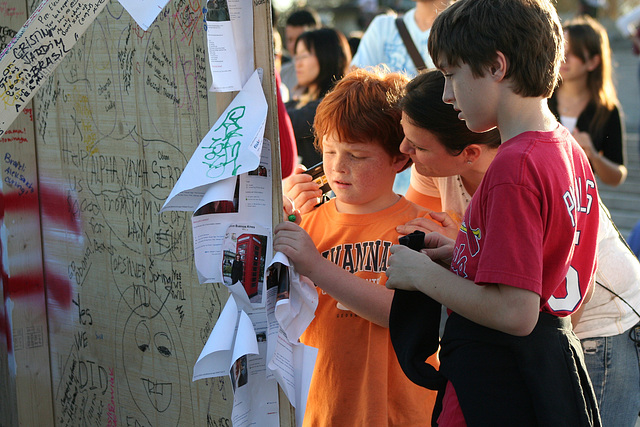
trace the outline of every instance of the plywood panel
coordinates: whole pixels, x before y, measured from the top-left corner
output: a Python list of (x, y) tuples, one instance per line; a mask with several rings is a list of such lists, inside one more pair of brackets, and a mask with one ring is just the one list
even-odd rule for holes
[[(73, 301), (70, 306), (49, 307), (54, 404), (56, 425), (201, 425), (206, 422), (207, 413), (200, 410), (202, 387), (190, 383), (190, 371), (207, 307), (214, 321), (220, 304), (217, 289), (198, 285), (193, 269), (189, 217), (183, 213), (158, 214), (159, 209), (208, 125), (206, 74), (195, 58), (205, 54), (200, 37), (195, 37), (203, 27), (198, 21), (199, 3), (171, 2), (147, 33), (140, 29), (117, 2), (111, 2), (79, 41), (41, 91), (35, 104), (41, 186), (55, 189), (64, 200), (65, 214), (76, 219), (77, 226), (43, 217), (44, 254), (47, 272), (65, 277)], [(222, 402), (219, 414), (229, 412)], [(193, 307), (195, 298), (203, 305)], [(225, 391), (226, 383), (215, 385)]]
[[(110, 2), (40, 91), (34, 103), (39, 183), (50, 197), (41, 200), (44, 270), (64, 295), (69, 295), (69, 304), (50, 301), (48, 308), (53, 406), (56, 425), (196, 425), (229, 426), (233, 391), (227, 377), (191, 383), (193, 366), (227, 298), (227, 289), (218, 285), (200, 285), (194, 269), (190, 214), (179, 212), (157, 213), (193, 152), (216, 118), (216, 111), (210, 111), (201, 2), (196, 0), (171, 0), (149, 31), (141, 31), (116, 0)], [(269, 2), (256, 1), (256, 26), (266, 33), (255, 38), (270, 40)], [(263, 42), (258, 63), (273, 70), (270, 45)], [(270, 117), (266, 134), (277, 144), (275, 117)], [(264, 86), (273, 95), (273, 75), (267, 71)], [(284, 417), (284, 426), (292, 422), (290, 410)]]
[[(33, 109), (30, 102), (9, 128), (0, 137), (2, 165), (1, 171), (2, 183), (0, 194), (3, 202), (0, 211), (2, 265), (0, 323), (0, 425), (44, 425), (51, 423), (53, 415), (48, 340), (45, 284), (42, 259), (36, 152)], [(28, 15), (26, 1), (13, 2), (0, 1), (0, 52), (25, 22)]]

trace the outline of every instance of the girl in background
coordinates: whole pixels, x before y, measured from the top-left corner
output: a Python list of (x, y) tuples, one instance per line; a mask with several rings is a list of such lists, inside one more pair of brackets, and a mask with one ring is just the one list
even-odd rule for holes
[(322, 160), (322, 155), (314, 148), (314, 138), (313, 125), (316, 109), (321, 100), (333, 85), (345, 75), (351, 60), (350, 49), (346, 37), (338, 31), (329, 27), (302, 33), (296, 41), (294, 59), (298, 85), (304, 89), (303, 94), (298, 98), (287, 103), (286, 107), (293, 126), (297, 147), (298, 154), (301, 158), (301, 163), (309, 168)]
[(625, 165), (626, 145), (624, 138), (624, 129), (618, 100), (612, 78), (612, 59), (607, 33), (603, 26), (587, 15), (568, 21), (564, 26), (566, 42), (565, 61), (560, 68), (561, 82), (549, 102), (549, 107), (563, 125), (568, 128), (585, 152), (595, 173), (603, 183), (613, 186), (623, 183), (627, 175), (627, 170)]

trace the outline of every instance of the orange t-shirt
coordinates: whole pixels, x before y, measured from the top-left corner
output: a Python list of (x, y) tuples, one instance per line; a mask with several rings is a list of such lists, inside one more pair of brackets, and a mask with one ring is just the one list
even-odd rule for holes
[[(319, 350), (311, 384), (304, 421), (304, 426), (426, 426), (430, 424), (436, 393), (414, 384), (403, 373), (392, 346), (388, 329), (359, 317), (318, 288), (319, 300), (315, 318), (301, 337), (302, 342)], [(390, 246), (399, 242), (395, 227), (412, 219), (425, 216), (428, 211), (402, 198), (392, 206), (376, 213), (363, 215), (337, 213), (333, 199), (303, 217), (302, 226), (310, 235), (319, 251), (327, 258), (357, 276), (384, 286)], [(439, 363), (435, 355), (428, 361), (438, 368)]]

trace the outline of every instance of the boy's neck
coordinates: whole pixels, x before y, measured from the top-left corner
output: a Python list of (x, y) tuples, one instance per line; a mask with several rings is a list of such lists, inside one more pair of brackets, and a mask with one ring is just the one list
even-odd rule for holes
[(386, 209), (392, 206), (400, 200), (401, 196), (391, 191), (385, 195), (365, 204), (356, 204), (346, 203), (337, 197), (336, 196), (335, 202), (336, 210), (341, 213), (347, 214), (362, 215), (375, 213)]
[(549, 109), (547, 103), (547, 99), (542, 97), (523, 97), (514, 93), (509, 90), (509, 94), (503, 98), (504, 102), (501, 103), (497, 117), (497, 124), (501, 137), (501, 141), (504, 142), (516, 136), (529, 131), (552, 131), (556, 129), (558, 125), (557, 119)]

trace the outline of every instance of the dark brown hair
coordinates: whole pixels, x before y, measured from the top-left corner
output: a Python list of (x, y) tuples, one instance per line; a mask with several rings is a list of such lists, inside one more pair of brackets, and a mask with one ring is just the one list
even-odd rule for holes
[(587, 73), (587, 87), (592, 101), (596, 106), (596, 111), (589, 130), (593, 133), (604, 126), (614, 108), (619, 103), (612, 77), (612, 59), (608, 36), (605, 28), (593, 18), (585, 16), (572, 19), (564, 24), (564, 30), (567, 34), (568, 47), (571, 54), (585, 62), (596, 56), (600, 56), (600, 61), (597, 67)]
[(445, 63), (450, 66), (469, 65), (473, 74), (478, 77), (483, 76), (495, 59), (498, 51), (505, 55), (507, 62), (505, 78), (510, 79), (512, 91), (524, 97), (550, 97), (557, 84), (560, 64), (564, 56), (564, 45), (563, 32), (556, 10), (549, 0), (457, 0), (437, 16), (432, 27), (428, 42), (429, 52), (437, 67)]
[(472, 132), (467, 128), (466, 123), (458, 118), (458, 114), (452, 106), (443, 102), (442, 97), (445, 81), (444, 77), (439, 70), (428, 70), (414, 78), (406, 87), (406, 93), (399, 105), (413, 125), (427, 130), (432, 133), (451, 155), (458, 156), (468, 145), (475, 144), (485, 145), (496, 149), (501, 143), (499, 131), (496, 129), (481, 133)]

